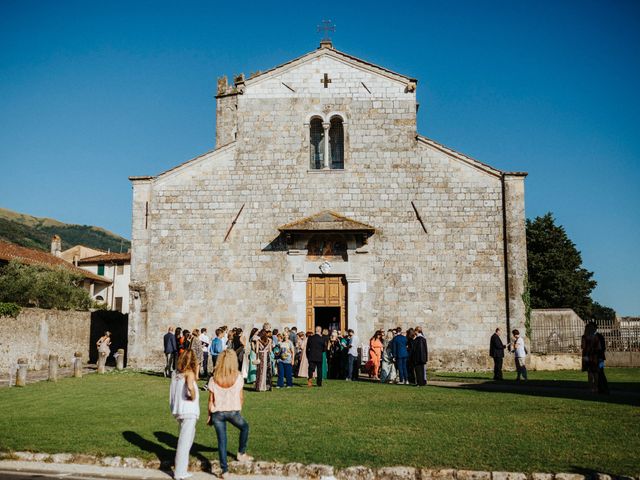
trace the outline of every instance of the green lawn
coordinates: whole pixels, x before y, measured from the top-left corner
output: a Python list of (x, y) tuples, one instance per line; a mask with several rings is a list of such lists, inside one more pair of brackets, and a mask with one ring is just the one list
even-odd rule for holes
[[(491, 392), (430, 386), (426, 389), (361, 382), (328, 381), (322, 389), (299, 387), (262, 393), (247, 391), (244, 412), (251, 425), (249, 452), (259, 460), (331, 464), (339, 468), (354, 465), (380, 466), (405, 465), (490, 470), (554, 472), (592, 470), (615, 474), (637, 475), (640, 468), (640, 369), (608, 369), (613, 390), (618, 382), (635, 385), (635, 392), (627, 391), (607, 397), (594, 397), (580, 388), (572, 395), (529, 394), (524, 391)], [(176, 421), (168, 413), (168, 381), (161, 377), (142, 373), (114, 372), (102, 376), (90, 375), (80, 379), (65, 379), (55, 384), (43, 382), (23, 388), (0, 389), (0, 449), (56, 453), (62, 452), (172, 459), (177, 435)], [(216, 460), (215, 432), (201, 420), (198, 427), (193, 456)], [(560, 374), (560, 380), (584, 379), (583, 373), (532, 372), (531, 376), (552, 378)], [(234, 453), (238, 443), (234, 429), (229, 450)], [(206, 397), (201, 395), (202, 412), (206, 410)]]

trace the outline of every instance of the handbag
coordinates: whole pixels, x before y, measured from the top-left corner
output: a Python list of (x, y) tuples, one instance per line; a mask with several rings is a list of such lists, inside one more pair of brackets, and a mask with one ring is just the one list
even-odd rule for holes
[(367, 373), (373, 372), (374, 368), (374, 364), (373, 360), (368, 360), (366, 363), (364, 368)]

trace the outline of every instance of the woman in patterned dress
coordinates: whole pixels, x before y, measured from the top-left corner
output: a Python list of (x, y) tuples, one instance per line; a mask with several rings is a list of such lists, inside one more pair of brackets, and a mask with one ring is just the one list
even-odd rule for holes
[(194, 329), (191, 335), (190, 340), (190, 348), (194, 353), (198, 364), (198, 368), (200, 368), (203, 362), (203, 349), (202, 344), (199, 338), (200, 334), (199, 329)]
[(257, 369), (255, 387), (255, 391), (266, 391), (271, 390), (272, 384), (271, 380), (272, 374), (270, 355), (272, 347), (272, 341), (270, 336), (266, 331), (262, 330), (259, 335), (259, 339), (257, 343), (257, 357), (256, 361), (258, 362)]

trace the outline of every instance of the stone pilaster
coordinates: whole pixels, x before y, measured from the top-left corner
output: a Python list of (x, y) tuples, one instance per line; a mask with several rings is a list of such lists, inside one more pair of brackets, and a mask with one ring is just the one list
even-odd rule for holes
[(141, 361), (145, 354), (147, 349), (145, 345), (147, 338), (147, 304), (146, 285), (148, 281), (150, 259), (151, 203), (152, 177), (131, 177), (133, 189), (132, 212), (132, 246), (130, 295), (129, 302), (129, 337), (128, 341), (129, 359), (130, 364), (134, 366)]
[(525, 223), (524, 184), (526, 173), (504, 173), (505, 208), (508, 270), (510, 322), (511, 329), (517, 328), (524, 332), (525, 320), (525, 308), (522, 296), (524, 292), (524, 282), (527, 272), (527, 256)]

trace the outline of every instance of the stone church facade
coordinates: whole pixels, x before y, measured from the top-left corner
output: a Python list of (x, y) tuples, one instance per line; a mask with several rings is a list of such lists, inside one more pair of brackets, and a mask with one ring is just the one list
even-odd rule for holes
[(432, 366), (463, 369), (487, 366), (488, 340), (495, 327), (524, 327), (523, 293), (526, 268), (524, 173), (501, 171), (416, 134), (416, 80), (340, 52), (326, 41), (316, 50), (275, 68), (228, 84), (224, 77), (218, 81), (215, 149), (154, 177), (133, 177), (132, 281), (131, 286), (129, 357), (132, 366), (158, 365), (162, 358), (161, 337), (169, 324), (189, 328), (226, 325), (249, 329), (268, 321), (275, 327), (296, 325), (300, 331), (319, 325), (354, 329), (364, 345), (376, 329), (423, 325), (428, 339)]

